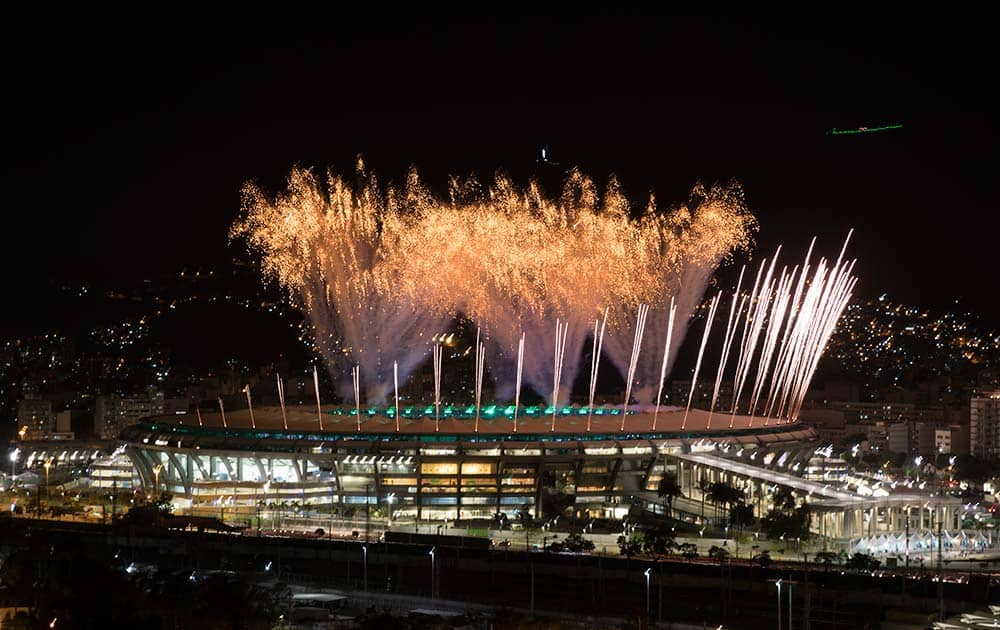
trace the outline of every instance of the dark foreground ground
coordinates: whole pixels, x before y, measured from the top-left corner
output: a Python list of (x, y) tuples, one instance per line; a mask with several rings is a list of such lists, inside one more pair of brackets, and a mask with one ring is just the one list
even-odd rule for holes
[[(431, 597), (432, 561), (428, 545), (370, 543), (338, 541), (273, 538), (240, 535), (111, 528), (95, 525), (19, 519), (0, 522), (0, 544), (5, 560), (1, 571), (3, 607), (24, 607), (42, 628), (58, 617), (57, 627), (125, 627), (137, 624), (147, 628), (270, 628), (287, 610), (287, 584), (404, 596)], [(937, 612), (942, 601), (949, 612), (985, 606), (996, 592), (993, 575), (950, 573), (942, 584), (932, 575), (854, 574), (831, 569), (782, 566), (775, 568), (693, 562), (461, 548), (444, 545), (435, 548), (433, 567), (439, 599), (482, 604), (501, 612), (493, 627), (528, 627), (525, 614), (510, 611), (552, 611), (565, 617), (623, 619), (623, 625), (635, 627), (659, 620), (715, 628), (773, 629), (777, 624), (777, 596), (774, 580), (782, 578), (782, 625), (788, 625), (788, 585), (791, 581), (791, 608), (795, 628), (876, 628), (899, 611), (926, 618)], [(511, 615), (509, 623), (501, 623), (504, 614)]]

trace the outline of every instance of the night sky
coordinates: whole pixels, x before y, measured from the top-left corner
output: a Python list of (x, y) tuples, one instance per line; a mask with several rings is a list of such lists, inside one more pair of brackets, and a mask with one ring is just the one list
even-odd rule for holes
[[(266, 15), (255, 25), (190, 16), (165, 17), (119, 30), (110, 19), (8, 22), (4, 39), (3, 263), (8, 275), (4, 331), (52, 319), (51, 282), (69, 280), (109, 286), (192, 267), (210, 267), (243, 252), (227, 243), (227, 229), (237, 214), (241, 182), (254, 178), (273, 190), (294, 163), (348, 169), (359, 152), (385, 178), (398, 178), (414, 163), (432, 186), (443, 188), (447, 174), (504, 170), (522, 180), (534, 174), (541, 145), (563, 166), (577, 165), (601, 182), (616, 172), (629, 195), (640, 200), (654, 189), (662, 204), (681, 200), (696, 181), (740, 180), (761, 226), (754, 258), (782, 243), (798, 258), (814, 234), (820, 237), (822, 253), (835, 254), (845, 233), (853, 226), (863, 296), (880, 294), (938, 309), (959, 298), (995, 326), (1000, 320), (994, 229), (997, 125), (993, 39), (985, 24), (874, 20), (864, 16), (751, 22), (624, 16), (433, 20), (408, 16), (374, 19), (301, 15), (288, 20)], [(827, 130), (902, 122), (904, 129), (869, 135), (829, 136)]]

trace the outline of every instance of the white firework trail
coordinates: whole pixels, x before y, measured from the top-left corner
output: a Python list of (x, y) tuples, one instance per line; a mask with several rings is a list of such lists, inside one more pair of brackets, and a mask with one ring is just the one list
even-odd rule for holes
[(789, 275), (786, 268), (782, 270), (773, 298), (762, 350), (757, 363), (757, 370), (748, 408), (751, 428), (753, 423), (755, 410), (766, 379), (777, 338), (781, 328), (781, 323), (788, 305), (790, 286), (797, 271), (797, 266)]
[(757, 274), (751, 296), (743, 331), (734, 381), (730, 423), (729, 428), (733, 428), (738, 410), (740, 396), (751, 366), (751, 360), (755, 351), (766, 314), (774, 284), (772, 277), (777, 257), (781, 253), (779, 247), (761, 284), (761, 274), (767, 264), (767, 259), (763, 260)]
[(357, 365), (351, 369), (354, 394), (356, 405), (357, 429), (360, 433), (361, 429), (360, 395), (360, 366)]
[(284, 431), (288, 431), (288, 423), (285, 405), (285, 400), (282, 380), (280, 374), (276, 373), (277, 387), (282, 414)]
[[(849, 302), (853, 294), (853, 290), (857, 282), (857, 278), (851, 278), (844, 283), (838, 291), (835, 298), (831, 302), (831, 306), (822, 330), (814, 345), (811, 358), (804, 376), (801, 381), (790, 417), (793, 421), (797, 419), (806, 395), (808, 387), (816, 370), (819, 360), (835, 328), (841, 314)], [(855, 265), (852, 260), (851, 269)]]
[(782, 337), (775, 365), (775, 372), (772, 376), (765, 405), (765, 427), (768, 423), (779, 379), (785, 365), (785, 359), (789, 351), (789, 339), (792, 333), (801, 306), (800, 301), (803, 292), (810, 267), (809, 261), (816, 240), (814, 236), (807, 251), (804, 262), (796, 283), (796, 287), (791, 299)]
[(662, 395), (669, 357), (669, 349), (672, 337), (674, 321), (676, 313), (676, 305), (672, 296), (670, 304), (667, 332), (660, 375), (660, 379), (651, 431), (655, 431)]
[(398, 366), (398, 362), (394, 360), (393, 365), (394, 398), (394, 415), (396, 432), (400, 432), (399, 405)]
[(685, 413), (682, 422), (681, 430), (685, 430), (690, 409), (704, 352), (705, 347), (707, 343), (717, 307), (720, 300), (721, 294), (717, 294), (710, 302), (706, 323), (692, 379), (691, 387)]
[(717, 372), (706, 425), (706, 429), (711, 429), (711, 422), (729, 355), (738, 322), (748, 297), (739, 295), (745, 271), (745, 265), (740, 272), (736, 288), (734, 292), (723, 343), (722, 355)]
[[(599, 322), (595, 318), (594, 327), (591, 372), (590, 377), (589, 400), (588, 409), (587, 432), (591, 432), (591, 424), (593, 411), (595, 391), (599, 365), (608, 313), (607, 307), (604, 312), (603, 320)], [(671, 314), (673, 314), (673, 297), (671, 300)], [(668, 336), (668, 345), (669, 343), (669, 334)]]
[(625, 399), (624, 401), (620, 431), (624, 431), (629, 402), (634, 378), (638, 361), (645, 324), (649, 308), (647, 304), (641, 304), (638, 309), (637, 320), (634, 336), (634, 340), (631, 358), (627, 375)]
[(552, 398), (553, 411), (550, 431), (555, 432), (556, 421), (559, 405), (559, 389), (568, 330), (569, 326), (568, 321), (564, 324), (557, 318), (556, 325), (556, 330), (554, 356), (553, 391)]
[(433, 360), (434, 380), (435, 402), (435, 432), (439, 432), (440, 393), (441, 389), (442, 353), (442, 347), (440, 343), (436, 343), (433, 347)]
[(800, 354), (800, 361), (788, 395), (788, 421), (795, 420), (815, 368), (815, 364), (822, 353), (829, 335), (832, 331), (843, 310), (856, 282), (856, 278), (851, 275), (855, 262), (844, 262), (844, 255), (853, 231), (852, 229), (848, 234), (836, 261), (827, 278), (827, 283), (819, 302), (818, 313), (805, 341), (805, 346)]
[[(313, 376), (315, 396), (316, 398), (318, 423), (320, 431), (323, 431), (323, 418), (320, 399), (318, 372), (317, 368), (314, 364)], [(360, 414), (358, 420), (359, 424), (358, 427), (360, 432)]]
[(480, 340), (480, 331), (477, 327), (475, 363), (475, 411), (474, 432), (478, 432), (478, 426), (480, 417), (480, 413), (483, 373), (484, 373), (485, 345)]
[(815, 314), (811, 318), (809, 329), (802, 337), (794, 369), (785, 387), (777, 415), (787, 417), (790, 422), (798, 414), (794, 409), (800, 404), (798, 396), (804, 394), (811, 376), (807, 376), (812, 370), (814, 358), (818, 360), (817, 353), (821, 353), (826, 341), (826, 333), (828, 328), (835, 325), (844, 306), (840, 304), (845, 292), (851, 292), (854, 278), (850, 275), (855, 262), (843, 263), (839, 257), (836, 265), (826, 275), (826, 281), (822, 287), (822, 291), (814, 303)]
[(524, 352), (524, 346), (525, 336), (522, 332), (518, 345), (518, 353), (516, 373), (515, 394), (514, 420), (513, 431), (515, 434), (517, 431), (517, 417), (519, 405), (522, 377), (522, 373)]

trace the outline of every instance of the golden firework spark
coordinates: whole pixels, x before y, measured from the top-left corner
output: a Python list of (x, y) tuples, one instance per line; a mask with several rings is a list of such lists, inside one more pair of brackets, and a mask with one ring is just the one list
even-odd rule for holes
[[(557, 390), (566, 396), (577, 372), (582, 348), (595, 317), (609, 309), (606, 351), (624, 375), (632, 350), (626, 346), (637, 306), (646, 303), (651, 309), (640, 363), (634, 368), (636, 397), (649, 401), (661, 369), (655, 358), (667, 341), (667, 306), (673, 298), (679, 317), (668, 352), (673, 357), (714, 269), (734, 250), (748, 246), (756, 227), (738, 185), (696, 186), (688, 202), (664, 213), (652, 200), (642, 212), (634, 213), (613, 176), (602, 191), (583, 173), (571, 169), (558, 196), (548, 198), (535, 181), (522, 188), (500, 173), (487, 186), (472, 178), (451, 178), (446, 200), (435, 197), (411, 168), (402, 187), (381, 186), (359, 159), (352, 183), (329, 171), (323, 179), (309, 169), (294, 168), (284, 191), (272, 197), (253, 184), (243, 186), (243, 218), (233, 226), (231, 236), (244, 238), (262, 257), (265, 275), (278, 281), (310, 318), (318, 349), (337, 379), (356, 363), (369, 400), (384, 398), (394, 361), (404, 377), (430, 354), (433, 335), (443, 330), (450, 318), (463, 314), (481, 325), (492, 377), (498, 382), (498, 396), (512, 394), (518, 345), (524, 333), (523, 379), (541, 394)], [(552, 320), (566, 322), (566, 347), (562, 364), (563, 387), (554, 387)]]

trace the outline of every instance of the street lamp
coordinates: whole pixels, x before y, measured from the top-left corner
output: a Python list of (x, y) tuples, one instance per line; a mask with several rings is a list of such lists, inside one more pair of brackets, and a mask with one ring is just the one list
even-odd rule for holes
[(775, 582), (777, 589), (777, 611), (778, 615), (777, 622), (777, 626), (778, 630), (781, 630), (781, 585), (782, 581), (779, 577)]
[(395, 501), (396, 497), (395, 493), (389, 493), (386, 498), (388, 506), (388, 513), (387, 528), (391, 528), (392, 524), (392, 505)]
[(790, 581), (788, 583), (788, 595), (789, 599), (788, 610), (788, 630), (792, 630), (793, 621), (792, 610), (792, 604), (793, 600), (792, 593), (793, 584), (796, 582)]
[(48, 501), (50, 500), (49, 479), (49, 473), (52, 462), (52, 458), (49, 458), (44, 464), (46, 475), (46, 500)]
[(429, 553), (431, 560), (431, 598), (434, 599), (436, 598), (435, 579), (436, 575), (435, 568), (435, 559), (436, 546), (433, 546)]
[[(269, 477), (262, 487), (263, 501), (265, 509), (267, 508), (266, 495), (267, 492), (270, 488), (271, 482)], [(272, 529), (273, 527), (273, 512), (272, 514)], [(260, 522), (258, 522), (258, 526), (260, 526)]]
[(652, 567), (646, 569), (644, 573), (646, 580), (646, 612), (648, 618), (651, 614), (650, 595), (650, 587), (651, 575)]
[(10, 459), (12, 468), (11, 477), (11, 485), (13, 486), (14, 481), (13, 480), (16, 474), (16, 462), (18, 461), (20, 453), (20, 448), (15, 448), (10, 454)]
[(777, 629), (781, 630), (781, 587), (783, 582), (787, 584), (789, 593), (788, 616), (788, 630), (792, 630), (792, 615), (793, 611), (792, 606), (792, 586), (798, 582), (790, 580), (784, 580), (780, 579), (773, 580), (777, 588), (778, 597), (777, 602), (778, 622)]
[(364, 587), (364, 592), (368, 592), (368, 575), (367, 556), (368, 548), (367, 544), (362, 545), (363, 555), (363, 565)]
[(159, 492), (159, 475), (163, 468), (162, 464), (157, 464), (153, 469), (155, 480), (154, 493), (153, 491), (154, 497), (154, 501), (156, 496)]

